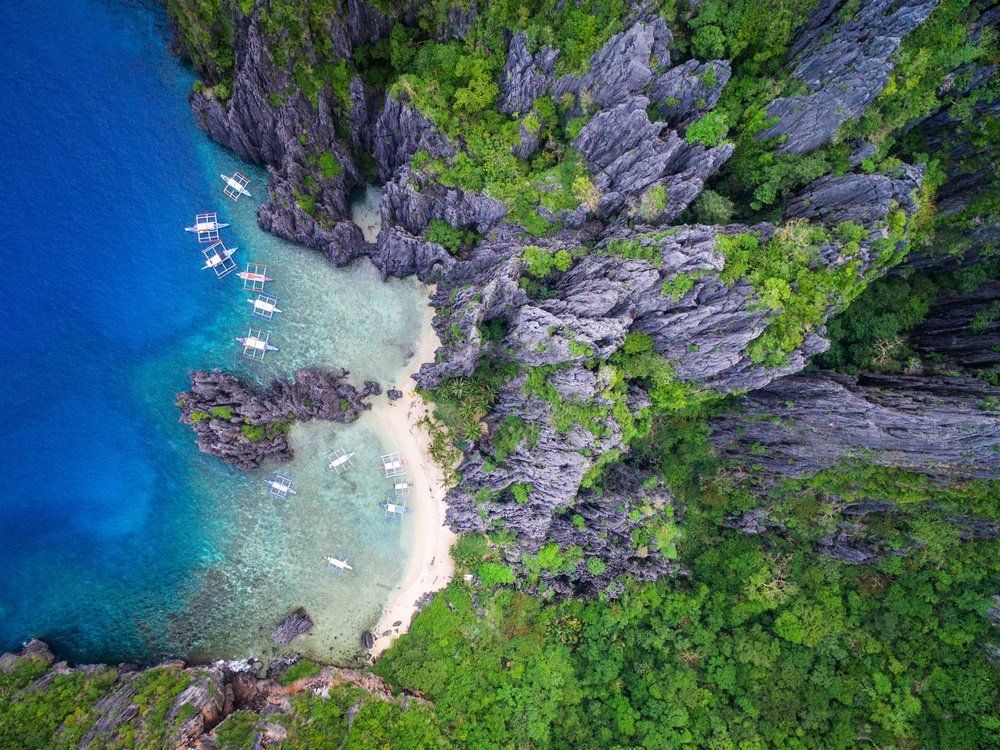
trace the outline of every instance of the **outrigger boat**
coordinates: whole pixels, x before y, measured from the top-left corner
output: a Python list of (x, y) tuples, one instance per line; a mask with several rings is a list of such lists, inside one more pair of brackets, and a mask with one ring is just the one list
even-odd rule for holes
[(235, 202), (241, 196), (252, 197), (250, 193), (245, 189), (249, 183), (249, 179), (237, 171), (232, 177), (222, 174), (219, 175), (226, 185), (223, 192)]
[(260, 294), (255, 298), (249, 298), (246, 300), (252, 304), (254, 314), (267, 318), (271, 318), (276, 313), (281, 313), (284, 311), (277, 307), (277, 298), (264, 294)]
[(266, 339), (261, 338), (255, 335), (249, 335), (245, 337), (236, 337), (235, 340), (239, 343), (243, 345), (245, 349), (249, 349), (258, 350), (262, 352), (267, 351), (277, 351), (278, 348), (268, 343)]
[(239, 278), (248, 281), (262, 283), (270, 282), (274, 281), (264, 273), (258, 273), (247, 270), (237, 274)]
[(268, 487), (268, 493), (280, 499), (284, 499), (290, 494), (294, 495), (296, 492), (292, 487), (292, 481), (290, 476), (276, 472), (273, 478), (263, 480)]
[(408, 509), (405, 504), (396, 503), (389, 501), (381, 503), (379, 507), (385, 511), (386, 516), (391, 516), (398, 519), (406, 512), (408, 512)]
[(213, 269), (219, 266), (226, 266), (228, 262), (238, 248), (227, 248), (221, 243), (217, 243), (204, 251), (206, 261), (202, 268), (204, 270)]
[(196, 233), (217, 232), (218, 230), (231, 226), (227, 223), (222, 223), (217, 220), (217, 214), (198, 214), (195, 218), (195, 224), (190, 227), (186, 227), (184, 231)]
[(205, 261), (203, 269), (210, 269), (214, 271), (218, 278), (222, 278), (237, 269), (237, 264), (232, 260), (232, 256), (235, 252), (237, 248), (226, 248), (221, 241), (217, 241), (202, 251)]
[(353, 570), (352, 566), (347, 563), (346, 559), (341, 559), (331, 556), (325, 556), (325, 560), (338, 572), (342, 572), (345, 570)]

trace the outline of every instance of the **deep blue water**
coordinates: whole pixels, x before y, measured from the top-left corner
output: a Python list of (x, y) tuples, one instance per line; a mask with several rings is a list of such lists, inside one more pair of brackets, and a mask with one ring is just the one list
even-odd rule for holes
[[(189, 279), (172, 253), (177, 227), (189, 213), (193, 200), (210, 198), (196, 155), (197, 134), (182, 101), (191, 83), (182, 67), (163, 55), (165, 20), (158, 12), (124, 4), (55, 0), (42, 3), (17, 0), (0, 11), (0, 118), (5, 124), (0, 150), (4, 196), (0, 204), (0, 246), (3, 254), (5, 355), (0, 360), (3, 483), (0, 520), (0, 646), (11, 647), (28, 634), (43, 634), (72, 655), (100, 657), (139, 653), (144, 649), (132, 623), (121, 623), (121, 641), (112, 645), (101, 627), (91, 630), (89, 623), (105, 622), (120, 596), (134, 597), (137, 614), (197, 558), (197, 537), (170, 533), (169, 527), (184, 518), (184, 508), (154, 500), (184, 494), (157, 465), (151, 420), (129, 385), (134, 367), (210, 312), (220, 289), (207, 278)], [(182, 390), (182, 372), (166, 390)], [(163, 544), (187, 546), (165, 552)]]
[[(178, 424), (172, 398), (184, 388), (189, 368), (238, 364), (231, 338), (249, 320), (242, 294), (197, 269), (197, 249), (182, 231), (196, 210), (212, 207), (230, 212), (239, 245), (253, 234), (253, 206), (223, 207), (214, 159), (224, 159), (197, 129), (185, 100), (194, 76), (166, 52), (168, 29), (160, 3), (120, 3), (96, 0), (14, 0), (0, 5), (0, 176), (0, 240), (4, 343), (0, 366), (0, 651), (33, 636), (45, 637), (63, 656), (77, 660), (148, 659), (160, 654), (224, 655), (251, 648), (259, 631), (272, 625), (260, 612), (297, 603), (282, 599), (299, 579), (293, 566), (254, 569), (254, 556), (236, 547), (269, 523), (290, 525), (286, 518), (268, 519), (243, 476), (198, 453), (186, 428)], [(222, 613), (201, 623), (197, 603), (218, 598)], [(258, 608), (245, 624), (240, 618), (242, 602), (252, 599)], [(226, 562), (240, 553), (240, 579)], [(398, 549), (386, 546), (386, 556), (399, 557)], [(257, 170), (255, 189), (264, 193)]]

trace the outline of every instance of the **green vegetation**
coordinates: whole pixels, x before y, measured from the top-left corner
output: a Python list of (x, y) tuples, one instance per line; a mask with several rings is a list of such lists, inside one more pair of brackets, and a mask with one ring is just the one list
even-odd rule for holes
[(255, 714), (245, 711), (240, 711), (231, 715), (214, 730), (220, 750), (247, 750), (252, 747), (260, 718)]
[(341, 174), (343, 170), (337, 158), (330, 152), (322, 152), (316, 158), (316, 162), (320, 169), (322, 175), (328, 179), (334, 178)]
[[(507, 205), (510, 219), (540, 237), (560, 228), (559, 214), (582, 205), (595, 207), (600, 197), (580, 156), (568, 145), (588, 118), (581, 117), (561, 128), (561, 114), (553, 100), (543, 97), (523, 119), (501, 115), (495, 108), (499, 92), (496, 80), (506, 56), (509, 29), (525, 29), (532, 49), (545, 44), (560, 49), (557, 67), (561, 72), (580, 72), (603, 43), (620, 28), (624, 5), (618, 0), (586, 0), (557, 6), (555, 0), (504, 0), (481, 7), (465, 40), (440, 41), (439, 29), (445, 26), (449, 4), (420, 5), (417, 29), (396, 24), (388, 40), (365, 49), (365, 61), (376, 66), (378, 81), (395, 97), (407, 100), (446, 134), (463, 142), (465, 148), (449, 161), (432, 161), (425, 153), (414, 156), (414, 166), (431, 172), (442, 182), (489, 195)], [(516, 157), (511, 150), (520, 142), (522, 127), (540, 138), (542, 149), (530, 162)], [(395, 14), (399, 9), (383, 5), (384, 9)], [(539, 213), (539, 206), (550, 214), (548, 219)]]
[[(1000, 259), (993, 258), (954, 272), (915, 273), (888, 276), (872, 284), (840, 315), (831, 320), (827, 326), (831, 344), (830, 349), (815, 360), (820, 367), (839, 369), (852, 373), (864, 369), (888, 372), (897, 372), (920, 363), (920, 356), (907, 344), (906, 334), (923, 320), (939, 295), (947, 293), (971, 292), (1000, 273)], [(973, 321), (973, 325), (984, 324), (994, 310), (986, 307)]]
[(307, 659), (302, 659), (294, 664), (281, 674), (278, 682), (282, 685), (289, 685), (300, 679), (311, 677), (317, 675), (322, 669), (321, 665), (315, 663)]
[(728, 131), (728, 127), (724, 115), (719, 112), (709, 112), (700, 119), (689, 126), (686, 131), (685, 138), (688, 142), (714, 148), (723, 142)]
[(517, 367), (485, 365), (481, 367), (469, 378), (454, 378), (446, 381), (427, 396), (435, 403), (435, 419), (440, 420), (457, 442), (467, 446), (479, 438), (483, 432), (482, 421), (492, 407), (501, 385), (516, 374)]
[(478, 233), (471, 229), (462, 229), (453, 227), (443, 221), (433, 218), (429, 223), (424, 235), (427, 241), (436, 243), (442, 246), (451, 254), (460, 257), (466, 251), (475, 245), (479, 238)]
[(252, 425), (246, 424), (241, 426), (241, 431), (246, 438), (251, 442), (259, 442), (264, 439), (265, 431), (264, 425)]
[[(1000, 486), (983, 482), (943, 489), (924, 477), (869, 467), (845, 467), (777, 488), (776, 516), (794, 532), (789, 538), (769, 537), (768, 543), (736, 533), (719, 535), (716, 524), (725, 514), (747, 508), (755, 498), (716, 465), (704, 465), (694, 493), (680, 489), (689, 500), (686, 536), (669, 540), (692, 569), (690, 582), (633, 585), (617, 603), (572, 601), (549, 605), (510, 590), (453, 585), (422, 612), (412, 628), (375, 668), (401, 687), (420, 690), (434, 702), (437, 715), (467, 747), (654, 747), (765, 746), (853, 748), (861, 734), (879, 746), (989, 747), (1000, 724), (997, 699), (1000, 682), (977, 645), (990, 637), (989, 621), (983, 614), (998, 570), (996, 542), (962, 543), (940, 522), (938, 503), (996, 517)], [(885, 496), (888, 491), (919, 511), (915, 517), (889, 519), (879, 528), (890, 540), (917, 537), (921, 544), (903, 558), (889, 557), (874, 566), (847, 566), (814, 554), (811, 543), (830, 528), (824, 498)], [(534, 570), (558, 570), (572, 559), (551, 544), (530, 561)], [(461, 568), (473, 569), (495, 553), (481, 542), (455, 556)], [(601, 566), (585, 557), (587, 569), (596, 575)]]
[(209, 83), (218, 84), (231, 80), (235, 61), (233, 53), (233, 28), (231, 18), (223, 0), (167, 0), (167, 11), (176, 21), (182, 47), (190, 56), (195, 69), (209, 77)]
[(525, 272), (535, 278), (542, 279), (557, 271), (565, 272), (571, 267), (573, 259), (569, 252), (564, 249), (553, 251), (535, 246), (526, 246), (524, 250)]
[[(842, 307), (855, 298), (865, 287), (867, 281), (859, 275), (857, 263), (852, 260), (836, 268), (818, 261), (818, 246), (831, 240), (831, 234), (824, 228), (794, 221), (781, 227), (769, 241), (764, 243), (751, 234), (717, 235), (716, 246), (725, 255), (726, 263), (721, 278), (729, 284), (744, 277), (759, 296), (763, 305), (776, 313), (770, 318), (766, 331), (751, 343), (748, 353), (755, 362), (777, 367), (785, 362), (789, 354), (802, 344), (807, 332), (819, 325), (830, 307)], [(855, 230), (844, 227), (840, 233), (855, 238)]]

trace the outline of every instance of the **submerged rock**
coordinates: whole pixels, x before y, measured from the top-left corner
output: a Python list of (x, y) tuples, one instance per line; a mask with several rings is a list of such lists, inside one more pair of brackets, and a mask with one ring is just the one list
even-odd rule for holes
[(280, 645), (286, 645), (298, 638), (306, 634), (313, 628), (314, 624), (312, 620), (306, 612), (304, 608), (298, 608), (289, 614), (277, 627), (272, 633), (271, 637), (274, 642)]

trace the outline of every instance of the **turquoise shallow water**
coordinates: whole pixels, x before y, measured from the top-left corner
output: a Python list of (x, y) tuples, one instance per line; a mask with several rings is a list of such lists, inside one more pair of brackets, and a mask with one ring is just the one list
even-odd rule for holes
[[(152, 660), (166, 653), (194, 659), (272, 654), (268, 634), (289, 609), (304, 605), (318, 623), (315, 632), (294, 645), (314, 656), (346, 660), (355, 654), (359, 632), (372, 625), (404, 569), (409, 527), (384, 520), (377, 504), (387, 482), (375, 471), (375, 456), (386, 447), (370, 415), (349, 426), (312, 423), (292, 429), (298, 456), (288, 468), (300, 493), (284, 505), (267, 496), (261, 481), (268, 467), (246, 476), (199, 452), (172, 404), (190, 369), (221, 366), (264, 380), (313, 363), (347, 367), (356, 383), (372, 377), (385, 386), (399, 378), (426, 316), (426, 291), (416, 282), (382, 283), (370, 265), (337, 271), (316, 254), (261, 233), (254, 220), (258, 198), (265, 195), (265, 174), (217, 148), (197, 129), (185, 101), (193, 76), (166, 52), (167, 28), (158, 4), (60, 0), (39, 4), (17, 1), (0, 8), (0, 113), (9, 127), (0, 147), (3, 164), (0, 240), (4, 262), (6, 356), (1, 358), (0, 457), (5, 484), (0, 495), (0, 649), (40, 635), (71, 660)], [(200, 210), (216, 210), (233, 225), (223, 236), (239, 248), (236, 260), (266, 262), (285, 311), (269, 326), (278, 351), (261, 365), (243, 361), (233, 338), (244, 333), (252, 318), (236, 275), (220, 281), (201, 269), (198, 244), (182, 230)], [(339, 443), (359, 454), (358, 471), (340, 480), (323, 470), (322, 453)], [(248, 173), (255, 200), (232, 204), (221, 195), (220, 171)], [(347, 554), (356, 568), (351, 576), (331, 575), (321, 557), (333, 550)]]

